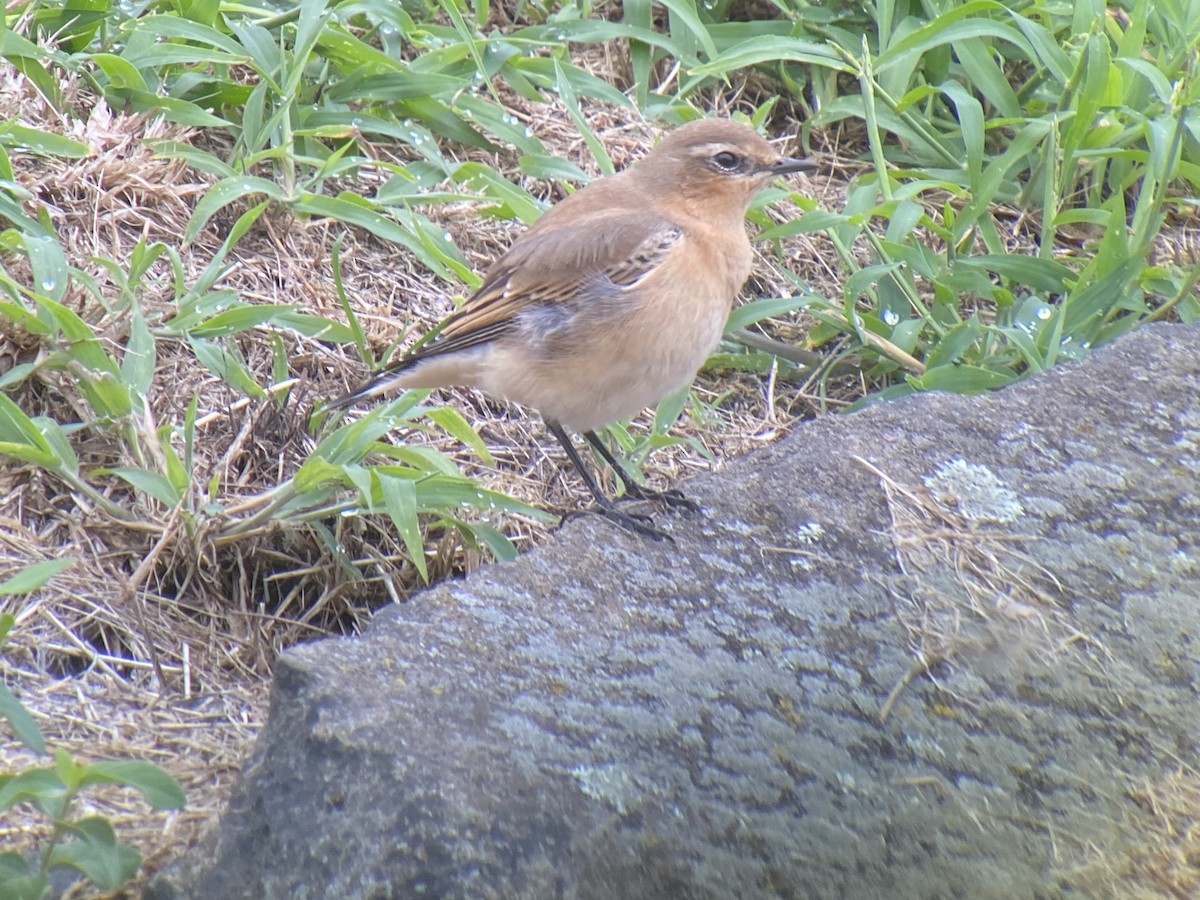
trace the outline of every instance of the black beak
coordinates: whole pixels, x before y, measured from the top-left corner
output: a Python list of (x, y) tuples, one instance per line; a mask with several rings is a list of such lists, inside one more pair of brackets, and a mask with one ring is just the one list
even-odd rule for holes
[(782, 158), (767, 168), (772, 175), (783, 175), (798, 172), (813, 171), (819, 167), (818, 163), (812, 159), (790, 158)]

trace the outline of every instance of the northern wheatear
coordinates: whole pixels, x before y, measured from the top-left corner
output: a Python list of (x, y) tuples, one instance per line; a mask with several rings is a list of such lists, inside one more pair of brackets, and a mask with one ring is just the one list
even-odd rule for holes
[(729, 120), (697, 120), (671, 131), (647, 156), (623, 172), (594, 181), (550, 208), (490, 267), (479, 290), (439, 326), (435, 337), (373, 374), (362, 387), (327, 404), (336, 410), (395, 389), (471, 386), (539, 410), (607, 517), (642, 534), (663, 536), (644, 519), (616, 509), (584, 465), (564, 428), (580, 432), (613, 468), (631, 497), (655, 497), (635, 484), (594, 431), (636, 413), (689, 383), (719, 341), (733, 301), (752, 268), (752, 250), (743, 221), (755, 192), (773, 177), (814, 168), (809, 160), (784, 158), (754, 130)]

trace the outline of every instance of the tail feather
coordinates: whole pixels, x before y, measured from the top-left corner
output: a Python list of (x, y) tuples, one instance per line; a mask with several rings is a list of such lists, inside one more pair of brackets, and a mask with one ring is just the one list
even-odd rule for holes
[(486, 367), (485, 362), (490, 344), (484, 343), (461, 348), (453, 347), (448, 349), (441, 345), (422, 347), (405, 355), (374, 373), (357, 389), (326, 404), (327, 410), (343, 410), (364, 400), (402, 389), (427, 389), (460, 385), (487, 386), (479, 381)]
[(325, 408), (331, 411), (345, 410), (363, 401), (386, 394), (394, 388), (403, 386), (404, 374), (412, 363), (405, 358), (376, 372), (358, 388), (353, 391), (326, 403)]

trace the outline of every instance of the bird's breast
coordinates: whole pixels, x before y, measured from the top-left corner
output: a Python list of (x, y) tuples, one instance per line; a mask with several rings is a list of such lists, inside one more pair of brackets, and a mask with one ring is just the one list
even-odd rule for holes
[(743, 230), (716, 244), (684, 241), (658, 268), (630, 286), (597, 296), (568, 315), (561, 309), (552, 329), (544, 330), (545, 322), (531, 323), (519, 340), (497, 350), (485, 389), (536, 408), (547, 417), (578, 431), (592, 430), (634, 415), (689, 383), (719, 342), (733, 300), (750, 270), (751, 252)]

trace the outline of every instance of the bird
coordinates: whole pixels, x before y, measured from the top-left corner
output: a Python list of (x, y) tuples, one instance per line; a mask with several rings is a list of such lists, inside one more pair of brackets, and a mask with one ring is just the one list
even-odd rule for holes
[(719, 342), (733, 302), (751, 272), (753, 254), (744, 219), (755, 193), (773, 178), (815, 168), (810, 158), (786, 158), (752, 128), (729, 119), (699, 118), (670, 131), (649, 153), (621, 172), (595, 180), (548, 208), (487, 270), (477, 291), (412, 349), (371, 375), (358, 389), (325, 404), (335, 412), (400, 389), (470, 386), (538, 411), (597, 502), (595, 511), (628, 530), (659, 539), (666, 536), (645, 516), (626, 513), (604, 494), (576, 450), (567, 431), (581, 434), (615, 472), (629, 497), (693, 506), (676, 491), (650, 492), (633, 481), (595, 431), (634, 415), (689, 383)]

